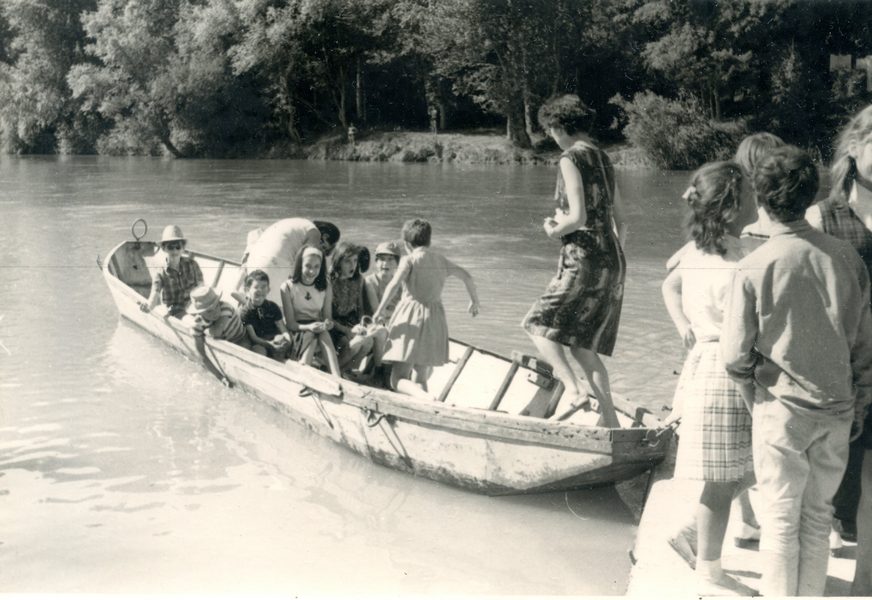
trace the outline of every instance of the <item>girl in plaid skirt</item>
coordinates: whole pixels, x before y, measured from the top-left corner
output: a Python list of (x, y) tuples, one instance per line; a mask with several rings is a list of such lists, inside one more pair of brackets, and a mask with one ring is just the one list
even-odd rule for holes
[[(723, 317), (723, 310), (735, 265), (748, 251), (739, 237), (743, 228), (756, 220), (756, 208), (749, 182), (735, 162), (718, 162), (705, 165), (695, 173), (683, 197), (690, 209), (687, 224), (690, 241), (667, 262), (669, 273), (662, 286), (666, 306), (689, 352), (678, 383), (669, 422), (682, 419), (675, 476), (704, 481), (696, 518), (698, 552), (695, 567), (707, 593), (717, 593), (719, 587), (736, 590), (740, 584), (723, 572), (720, 565), (721, 550), (727, 526), (732, 498), (754, 480), (751, 450), (751, 418), (737, 384), (728, 377), (718, 353), (718, 345)], [(680, 534), (669, 542), (686, 558), (693, 552), (678, 545), (695, 541)]]

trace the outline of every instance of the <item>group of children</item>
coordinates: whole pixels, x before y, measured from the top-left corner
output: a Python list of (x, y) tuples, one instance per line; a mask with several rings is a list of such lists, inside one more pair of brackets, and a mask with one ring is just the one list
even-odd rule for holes
[(226, 340), (274, 360), (326, 365), (335, 376), (354, 377), (375, 385), (384, 385), (419, 398), (433, 400), (426, 388), (431, 369), (448, 361), (448, 330), (440, 295), (447, 276), (461, 278), (471, 298), (469, 311), (474, 317), (480, 308), (472, 275), (440, 254), (430, 250), (431, 225), (423, 219), (411, 219), (402, 228), (403, 242), (382, 242), (375, 250), (375, 271), (364, 277), (369, 268), (370, 254), (367, 248), (341, 241), (326, 254), (322, 246), (306, 243), (297, 251), (291, 271), (285, 280), (278, 283), (282, 307), (268, 298), (272, 283), (266, 271), (249, 262), (241, 290), (230, 293), (237, 307), (210, 286), (203, 285), (203, 276), (195, 259), (182, 255), (187, 241), (176, 225), (166, 226), (160, 243), (162, 262), (153, 272), (150, 298), (139, 306), (147, 313), (162, 301), (169, 315), (181, 318), (191, 331), (205, 366), (226, 385), (231, 384), (206, 354), (204, 336)]
[[(846, 469), (849, 441), (860, 436), (872, 392), (872, 321), (868, 267), (850, 243), (811, 226), (806, 218), (818, 192), (818, 169), (808, 154), (769, 134), (755, 134), (742, 142), (733, 161), (706, 164), (694, 174), (683, 197), (688, 206), (687, 230), (691, 240), (667, 262), (668, 273), (662, 288), (667, 309), (689, 351), (680, 376), (669, 421), (681, 423), (675, 476), (700, 481), (703, 485), (694, 522), (684, 524), (668, 542), (696, 569), (703, 594), (746, 593), (746, 589), (721, 569), (720, 557), (733, 499), (743, 499), (743, 538), (752, 537), (757, 524), (744, 492), (756, 482), (760, 500), (758, 544), (762, 559), (761, 591), (765, 596), (824, 595), (833, 511), (832, 502)], [(871, 565), (858, 559), (854, 592), (866, 595)], [(861, 531), (858, 555), (868, 557), (869, 549)], [(858, 517), (860, 524), (872, 525), (867, 505)]]

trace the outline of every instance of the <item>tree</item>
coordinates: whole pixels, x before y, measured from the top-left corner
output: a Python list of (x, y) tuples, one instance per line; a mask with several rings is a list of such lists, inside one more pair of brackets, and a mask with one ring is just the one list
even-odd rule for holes
[(100, 0), (97, 10), (83, 15), (84, 26), (92, 42), (85, 48), (95, 63), (77, 65), (70, 73), (69, 82), (74, 94), (82, 103), (82, 111), (95, 112), (112, 123), (111, 131), (100, 139), (100, 151), (112, 153), (158, 153), (162, 148), (176, 157), (209, 154), (228, 154), (255, 139), (266, 116), (248, 78), (233, 76), (227, 52), (241, 26), (239, 14), (231, 0), (213, 0), (197, 3), (186, 0)]
[(3, 149), (7, 152), (55, 152), (58, 147), (88, 151), (89, 144), (86, 138), (89, 132), (86, 124), (76, 119), (77, 109), (65, 79), (73, 63), (82, 59), (82, 45), (85, 35), (78, 17), (81, 12), (94, 6), (96, 0), (68, 0), (64, 2), (49, 3), (37, 0), (6, 0), (0, 7), (0, 35), (4, 37), (0, 66), (0, 125), (3, 135)]

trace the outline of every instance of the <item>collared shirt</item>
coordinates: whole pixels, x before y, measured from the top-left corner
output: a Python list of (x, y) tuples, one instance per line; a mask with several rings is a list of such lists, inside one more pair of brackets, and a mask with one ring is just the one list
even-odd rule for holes
[(772, 224), (768, 241), (739, 262), (726, 308), (720, 348), (727, 371), (733, 378), (742, 381), (753, 379), (774, 397), (798, 410), (815, 413), (839, 414), (854, 410), (861, 412), (869, 402), (872, 391), (872, 315), (869, 308), (870, 282), (865, 266), (856, 251), (847, 243), (811, 228), (806, 220)]
[(156, 271), (152, 278), (153, 289), (160, 291), (162, 303), (171, 308), (183, 308), (188, 304), (190, 291), (199, 285), (203, 285), (203, 276), (198, 263), (192, 258), (181, 255), (178, 270), (165, 263), (160, 270)]
[(228, 302), (220, 301), (220, 315), (213, 321), (208, 321), (200, 314), (192, 315), (187, 313), (182, 321), (191, 329), (192, 335), (197, 336), (208, 335), (215, 339), (222, 339), (238, 344), (246, 340), (244, 328), (238, 313)]
[(276, 323), (283, 320), (282, 312), (277, 304), (265, 298), (260, 306), (255, 306), (250, 299), (239, 309), (239, 313), (243, 326), (251, 325), (256, 335), (260, 338), (266, 340), (272, 340), (280, 331)]

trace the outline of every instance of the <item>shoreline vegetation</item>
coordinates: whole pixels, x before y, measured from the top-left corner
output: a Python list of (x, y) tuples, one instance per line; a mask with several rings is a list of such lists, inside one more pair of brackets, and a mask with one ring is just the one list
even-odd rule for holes
[[(703, 0), (688, 3), (665, 0), (616, 0), (508, 2), (485, 0), (101, 0), (5, 0), (0, 3), (0, 154), (96, 154), (110, 156), (169, 156), (180, 158), (304, 157), (347, 160), (462, 162), (492, 164), (540, 164), (554, 160), (535, 116), (550, 97), (575, 92), (594, 113), (593, 131), (619, 166), (686, 170), (731, 156), (740, 140), (751, 132), (767, 131), (827, 162), (834, 134), (847, 117), (872, 101), (872, 4), (865, 0), (831, 2), (800, 0)], [(347, 145), (346, 133), (355, 127), (361, 130), (354, 145)], [(480, 130), (498, 134), (491, 140), (466, 135)], [(437, 130), (442, 133), (433, 141), (426, 132)], [(624, 152), (618, 142), (640, 150)]]
[[(312, 144), (272, 149), (267, 158), (284, 158), (362, 162), (441, 163), (507, 165), (557, 165), (561, 151), (552, 142), (543, 139), (528, 149), (520, 148), (513, 144), (505, 136), (495, 132), (453, 132), (437, 133), (417, 131), (371, 131), (358, 134), (353, 144), (348, 141), (346, 135), (336, 134), (321, 137)], [(602, 145), (616, 167), (627, 169), (656, 169), (656, 165), (642, 150), (625, 143)]]

